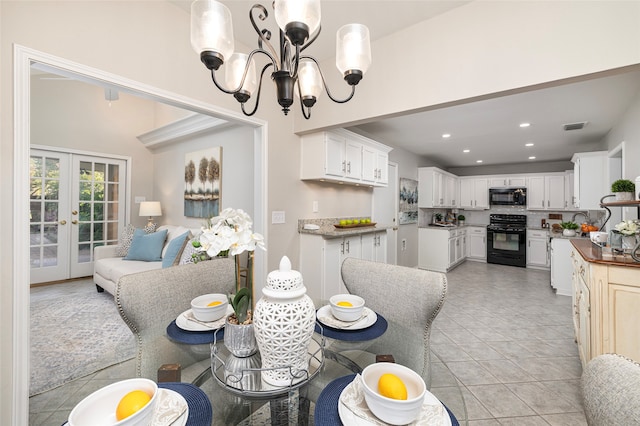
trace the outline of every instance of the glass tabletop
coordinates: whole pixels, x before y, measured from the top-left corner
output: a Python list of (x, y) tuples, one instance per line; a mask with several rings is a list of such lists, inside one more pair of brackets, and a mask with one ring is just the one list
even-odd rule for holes
[[(309, 369), (310, 378), (289, 388), (276, 391), (244, 392), (224, 384), (224, 378), (220, 372), (220, 360), (224, 361), (230, 356), (222, 341), (210, 345), (216, 354), (212, 359), (212, 368), (205, 370), (194, 382), (209, 396), (213, 409), (213, 425), (247, 425), (260, 424), (283, 425), (295, 424), (302, 425), (326, 425), (324, 418), (315, 419), (314, 415), (320, 394), (328, 385), (337, 383), (338, 379), (358, 373), (369, 364), (386, 359), (390, 356), (396, 363), (404, 365), (423, 375), (429, 389), (432, 381), (440, 383), (445, 382), (450, 384), (449, 391), (443, 404), (460, 418), (466, 418), (464, 399), (454, 375), (430, 352), (425, 353), (423, 341), (423, 329), (386, 320), (387, 328), (381, 336), (367, 340), (341, 340), (337, 338), (329, 338), (316, 332), (311, 346), (320, 344), (322, 348), (321, 359), (312, 360), (313, 367)], [(260, 368), (259, 356), (238, 361), (248, 368)], [(260, 380), (258, 371), (258, 378), (243, 376), (242, 381)], [(214, 378), (212, 371), (218, 369), (218, 379)], [(247, 390), (252, 386), (244, 382)]]

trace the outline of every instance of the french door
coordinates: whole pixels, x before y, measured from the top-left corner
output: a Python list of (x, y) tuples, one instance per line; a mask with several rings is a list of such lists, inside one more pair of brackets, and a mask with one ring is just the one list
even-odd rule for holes
[(126, 178), (126, 160), (33, 149), (30, 158), (30, 246), (31, 284), (87, 276), (93, 274), (93, 249), (98, 246), (117, 242), (119, 231), (125, 222)]

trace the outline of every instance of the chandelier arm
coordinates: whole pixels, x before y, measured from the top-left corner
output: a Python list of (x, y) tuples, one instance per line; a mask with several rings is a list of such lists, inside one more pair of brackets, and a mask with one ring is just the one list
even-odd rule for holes
[(301, 47), (300, 52), (304, 51), (307, 47), (308, 47), (317, 39), (320, 34), (322, 28), (320, 23), (320, 26), (319, 24), (318, 29), (311, 39)]
[[(222, 87), (218, 82), (215, 77), (215, 70), (212, 69), (211, 72), (212, 79), (217, 88), (223, 92), (227, 94), (234, 94), (240, 91), (243, 86), (248, 73), (249, 68), (251, 63), (251, 60), (255, 54), (260, 53), (266, 55), (272, 62), (266, 65), (265, 64), (265, 68), (273, 65), (276, 70), (277, 68), (277, 63), (273, 57), (267, 51), (260, 49), (255, 49), (249, 54), (243, 75), (238, 87), (232, 90)], [(262, 73), (261, 78), (262, 80)]]
[(263, 83), (263, 78), (264, 74), (269, 67), (273, 65), (271, 64), (266, 64), (263, 68), (260, 75), (260, 81), (257, 89), (256, 100), (253, 110), (249, 113), (248, 114), (245, 110), (245, 103), (241, 103), (241, 108), (243, 113), (247, 116), (251, 116), (255, 114), (258, 108), (260, 99), (262, 83)]
[(302, 113), (304, 118), (308, 120), (309, 118), (310, 120), (311, 112), (311, 108), (307, 108), (307, 110), (305, 110), (305, 108), (304, 104), (302, 100), (302, 96), (299, 79), (296, 84), (298, 89), (299, 102), (300, 104)]
[[(263, 47), (263, 43), (265, 43), (267, 48), (272, 55), (268, 55), (273, 59), (278, 57), (278, 55), (271, 43), (270, 44), (271, 32), (266, 29), (261, 30), (256, 23), (254, 18), (253, 13), (256, 8), (260, 13), (257, 18), (264, 22), (268, 18), (268, 13), (266, 8), (260, 4), (254, 4), (249, 12), (249, 18), (252, 25), (259, 38), (258, 42), (260, 50), (264, 50)], [(276, 72), (279, 68), (274, 60), (274, 62)]]
[(345, 103), (351, 100), (355, 93), (355, 85), (351, 85), (352, 89), (350, 95), (346, 98), (341, 100), (333, 97), (328, 87), (323, 73), (317, 60), (310, 56), (301, 56), (299, 60), (306, 59), (311, 60), (316, 63), (319, 72), (322, 80), (324, 89), (328, 96), (333, 102), (338, 103)]

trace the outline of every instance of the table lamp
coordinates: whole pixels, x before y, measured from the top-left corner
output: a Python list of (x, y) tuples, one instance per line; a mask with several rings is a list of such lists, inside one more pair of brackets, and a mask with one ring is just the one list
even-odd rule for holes
[(140, 203), (139, 216), (149, 216), (148, 222), (144, 229), (148, 233), (155, 232), (157, 225), (154, 223), (153, 218), (155, 216), (162, 216), (161, 203), (157, 201), (146, 201)]

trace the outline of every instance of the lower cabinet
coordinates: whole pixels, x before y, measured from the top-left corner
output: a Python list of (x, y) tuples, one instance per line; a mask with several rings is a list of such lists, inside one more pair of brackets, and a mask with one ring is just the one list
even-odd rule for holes
[(446, 272), (459, 264), (466, 258), (467, 244), (467, 235), (466, 228), (447, 229), (439, 228), (419, 228), (419, 241), (418, 264), (419, 268), (442, 272)]
[(307, 293), (313, 300), (328, 300), (331, 295), (347, 292), (341, 277), (341, 265), (345, 258), (352, 257), (386, 263), (387, 257), (386, 251), (387, 241), (386, 231), (375, 232), (334, 238), (326, 238), (317, 235), (301, 234), (301, 250), (299, 270), (303, 277), (304, 284), (307, 289)]
[(470, 226), (466, 228), (467, 244), (467, 250), (466, 255), (467, 259), (472, 260), (486, 261), (486, 243), (486, 227), (474, 227)]
[(549, 235), (547, 230), (527, 230), (527, 246), (526, 251), (527, 267), (531, 267), (543, 269), (550, 269), (549, 246)]
[(640, 363), (640, 268), (590, 262), (582, 256), (574, 247), (571, 253), (573, 269), (572, 281), (573, 289), (573, 313), (575, 333), (580, 356), (583, 366), (594, 357), (606, 353), (617, 353)]

